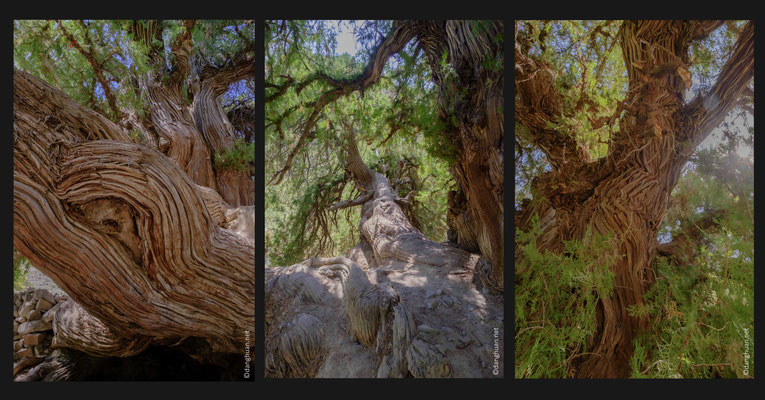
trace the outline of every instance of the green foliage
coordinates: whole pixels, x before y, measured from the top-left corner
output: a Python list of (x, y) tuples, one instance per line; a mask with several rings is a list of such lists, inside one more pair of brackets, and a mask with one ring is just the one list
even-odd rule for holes
[[(158, 21), (162, 29), (162, 41), (155, 39), (149, 47), (130, 33), (131, 20), (14, 20), (14, 66), (38, 77), (59, 88), (79, 103), (100, 113), (118, 123), (122, 112), (144, 116), (148, 108), (148, 101), (138, 85), (138, 81), (152, 75), (159, 82), (169, 81), (169, 69), (176, 60), (169, 47), (185, 29), (181, 21), (175, 20)], [(254, 25), (249, 21), (211, 20), (199, 20), (192, 31), (193, 44), (190, 56), (192, 60), (222, 66), (243, 49), (252, 47), (254, 40)], [(105, 82), (101, 82), (97, 73), (87, 56), (79, 50), (78, 46), (95, 60)], [(116, 101), (115, 110), (108, 103), (104, 86), (108, 85)], [(64, 35), (64, 31), (70, 34), (77, 46)], [(137, 21), (142, 25), (147, 26), (147, 21)]]
[(239, 171), (243, 171), (247, 170), (250, 164), (254, 163), (254, 157), (255, 151), (254, 142), (248, 142), (241, 138), (236, 138), (231, 146), (223, 151), (213, 155), (213, 162), (216, 169), (223, 169)]
[(741, 238), (724, 231), (712, 238), (712, 250), (702, 249), (702, 261), (695, 265), (679, 267), (661, 259), (656, 266), (657, 281), (645, 298), (648, 303), (638, 312), (647, 315), (652, 321), (651, 330), (635, 339), (636, 351), (632, 358), (633, 377), (646, 378), (750, 378), (754, 376), (753, 275), (753, 249), (751, 244), (741, 244)]
[(26, 280), (26, 274), (28, 270), (30, 265), (28, 261), (24, 256), (19, 253), (14, 249), (13, 274), (13, 286), (14, 290), (21, 290), (28, 286), (28, 282)]
[[(612, 133), (618, 129), (618, 118), (611, 119), (617, 110), (618, 103), (624, 98), (627, 88), (627, 76), (617, 36), (620, 24), (615, 21), (567, 21), (521, 21), (519, 31), (519, 41), (529, 47), (528, 52), (549, 65), (551, 70), (556, 72), (556, 86), (563, 99), (563, 112), (556, 121), (551, 121), (549, 127), (576, 137), (596, 159), (606, 154)], [(524, 154), (533, 153), (532, 147), (523, 131), (516, 126), (516, 144)]]
[(82, 21), (16, 20), (14, 24), (14, 66), (31, 73), (58, 87), (82, 105), (88, 105), (110, 117), (115, 117), (109, 107), (102, 87), (90, 62), (64, 34), (64, 30), (70, 34), (78, 45), (100, 62), (101, 73), (109, 83), (117, 98), (119, 108), (130, 109), (135, 108), (129, 101), (140, 97), (136, 88), (130, 88), (123, 83), (133, 75), (127, 59), (138, 60), (137, 54), (124, 52), (124, 48), (130, 42), (120, 24), (103, 21), (86, 20)]
[(565, 242), (565, 250), (562, 255), (539, 250), (537, 244), (541, 234), (539, 222), (535, 217), (532, 228), (527, 232), (517, 230), (515, 242), (523, 256), (516, 258), (522, 262), (516, 264), (515, 281), (515, 378), (564, 378), (569, 376), (569, 369), (572, 359), (581, 352), (587, 352), (586, 341), (595, 332), (595, 309), (598, 298), (609, 296), (613, 288), (613, 274), (609, 267), (622, 256), (613, 253), (613, 240), (608, 236), (586, 234), (584, 239)]
[[(266, 238), (266, 246), (275, 265), (289, 265), (299, 262), (313, 254), (320, 253), (331, 253), (337, 240), (345, 247), (352, 246), (351, 240), (335, 235), (327, 235), (327, 221), (323, 202), (316, 199), (337, 198), (333, 194), (338, 192), (343, 193), (346, 185), (344, 176), (325, 176), (312, 183), (302, 192), (302, 196), (295, 200), (288, 209), (295, 210), (293, 214), (287, 216), (287, 225), (285, 230), (273, 230)], [(352, 240), (352, 230), (348, 230)], [(337, 219), (334, 223), (337, 227)]]
[[(194, 52), (195, 56), (203, 59), (208, 63), (217, 67), (222, 67), (231, 61), (232, 55), (238, 54), (245, 49), (254, 49), (254, 42), (262, 38), (255, 38), (255, 25), (252, 21), (240, 20), (198, 20), (192, 31), (192, 39), (195, 45)], [(171, 32), (166, 34), (168, 42), (178, 34), (184, 27), (179, 26), (178, 33)]]
[(698, 219), (708, 210), (726, 210), (726, 215), (718, 220), (719, 228), (704, 232), (702, 241), (696, 245), (696, 261), (689, 265), (677, 265), (659, 257), (655, 263), (656, 282), (646, 296), (646, 305), (632, 312), (648, 316), (652, 322), (650, 330), (634, 340), (643, 353), (633, 355), (633, 377), (660, 378), (754, 378), (754, 270), (753, 224), (754, 190), (752, 157), (739, 155), (742, 146), (751, 148), (751, 130), (745, 129), (741, 132), (732, 132), (737, 128), (727, 127), (716, 135), (723, 139), (711, 137), (697, 152), (695, 161), (683, 176), (673, 192), (674, 201), (663, 222), (659, 240), (669, 240), (680, 234), (681, 221)]
[(411, 222), (431, 239), (437, 241), (446, 241), (445, 217), (448, 208), (444, 191), (453, 187), (448, 171), (447, 164), (428, 157), (427, 153), (410, 148), (399, 153), (395, 151), (383, 153), (376, 162), (370, 164), (371, 168), (387, 176), (395, 190), (403, 197), (410, 193), (415, 194), (410, 201), (413, 205), (413, 215), (409, 215)]
[(129, 132), (130, 139), (137, 143), (142, 143), (145, 141), (145, 137), (144, 133), (140, 130), (136, 129), (134, 129)]
[[(412, 42), (388, 61), (378, 82), (362, 91), (356, 91), (333, 101), (320, 112), (283, 181), (279, 185), (267, 184), (284, 166), (285, 161), (297, 144), (320, 96), (331, 87), (322, 76), (348, 82), (363, 73), (370, 53), (392, 25), (390, 21), (341, 22), (356, 28), (354, 33), (360, 48), (356, 54), (338, 54), (338, 34), (336, 26), (325, 21), (266, 21), (266, 128), (265, 132), (266, 158), (266, 250), (273, 264), (287, 265), (308, 257), (344, 254), (358, 243), (359, 207), (342, 209), (336, 212), (326, 212), (327, 208), (338, 201), (356, 198), (360, 194), (343, 171), (344, 153), (339, 145), (344, 122), (351, 122), (356, 129), (359, 151), (367, 165), (386, 175), (402, 198), (412, 191), (413, 218), (427, 237), (439, 241), (446, 240), (446, 194), (455, 186), (448, 167), (456, 158), (455, 141), (446, 133), (455, 121), (443, 121), (439, 114), (438, 94), (432, 82), (431, 70), (422, 53)], [(287, 89), (282, 95), (277, 88), (290, 80), (307, 84)]]
[(422, 127), (422, 135), (425, 140), (425, 149), (429, 155), (441, 160), (451, 166), (457, 159), (457, 143), (451, 135), (447, 134), (450, 130), (446, 123), (439, 119), (437, 114), (422, 104), (413, 116), (415, 123)]

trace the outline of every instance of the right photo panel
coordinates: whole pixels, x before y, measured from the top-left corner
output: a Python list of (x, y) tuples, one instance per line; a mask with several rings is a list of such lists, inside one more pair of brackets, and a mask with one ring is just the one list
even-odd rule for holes
[(265, 22), (265, 374), (267, 378), (504, 378), (504, 53), (504, 22), (500, 20), (393, 21), (383, 20), (271, 20)]
[(754, 182), (754, 27), (752, 21), (698, 21), (662, 20), (628, 21), (533, 20), (515, 22), (514, 48), (515, 178), (514, 325), (516, 378), (754, 378)]

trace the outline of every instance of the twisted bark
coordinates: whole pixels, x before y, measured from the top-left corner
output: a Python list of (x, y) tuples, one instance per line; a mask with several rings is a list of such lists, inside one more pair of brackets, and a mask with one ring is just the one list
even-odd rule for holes
[(212, 154), (201, 132), (197, 129), (194, 119), (181, 94), (172, 86), (167, 86), (154, 82), (150, 79), (144, 79), (141, 84), (142, 88), (149, 98), (151, 104), (150, 119), (155, 131), (159, 137), (158, 150), (173, 160), (196, 184), (216, 189), (216, 181), (212, 166)]
[[(721, 21), (625, 21), (620, 34), (620, 43), (629, 79), (629, 90), (624, 102), (624, 110), (607, 156), (595, 161), (577, 155), (571, 138), (549, 137), (556, 134), (541, 128), (544, 120), (554, 122), (558, 112), (555, 89), (542, 67), (521, 53), (521, 72), (515, 78), (528, 80), (516, 83), (520, 93), (519, 123), (527, 127), (535, 142), (547, 155), (554, 169), (534, 182), (536, 192), (547, 201), (525, 203), (515, 219), (519, 229), (526, 229), (534, 213), (544, 222), (539, 248), (561, 253), (563, 240), (583, 239), (588, 230), (600, 234), (613, 234), (618, 242), (614, 251), (623, 257), (610, 267), (615, 274), (614, 289), (611, 297), (601, 298), (597, 311), (597, 330), (588, 345), (589, 353), (577, 358), (577, 376), (586, 378), (627, 377), (630, 373), (629, 361), (633, 350), (632, 339), (639, 330), (646, 328), (648, 321), (629, 315), (628, 307), (642, 304), (644, 294), (654, 280), (651, 266), (657, 253), (656, 236), (668, 205), (669, 196), (694, 148), (730, 111), (753, 77), (753, 23), (748, 23), (739, 38), (734, 52), (723, 68), (717, 82), (708, 95), (685, 105), (682, 97), (690, 82), (688, 49), (692, 40), (697, 40), (721, 25)], [(533, 97), (533, 87), (548, 88), (544, 97)], [(559, 168), (569, 160), (574, 160), (573, 168)], [(536, 67), (539, 72), (529, 71), (528, 67)]]
[[(254, 73), (253, 45), (248, 44), (226, 64), (222, 67), (211, 66), (201, 59), (194, 59), (190, 56), (192, 49), (191, 31), (195, 21), (184, 20), (184, 31), (178, 35), (171, 45), (173, 67), (169, 75), (159, 78), (151, 74), (140, 79), (140, 86), (150, 100), (149, 118), (155, 132), (159, 137), (157, 148), (177, 163), (196, 184), (217, 190), (224, 200), (234, 207), (254, 205), (254, 184), (247, 171), (229, 170), (215, 167), (214, 159), (232, 146), (237, 135), (222, 108), (219, 99), (232, 83), (252, 77)], [(153, 60), (164, 60), (164, 58), (155, 54)], [(152, 24), (153, 29), (160, 29), (158, 24)]]
[[(245, 331), (254, 329), (254, 244), (251, 239), (224, 228), (213, 218), (198, 187), (174, 161), (154, 150), (132, 143), (124, 131), (96, 113), (81, 107), (57, 89), (26, 73), (16, 70), (14, 76), (14, 246), (93, 317), (99, 332), (107, 332), (121, 338), (146, 337), (155, 340), (197, 337), (205, 339), (215, 351), (239, 353), (244, 347)], [(61, 332), (69, 331), (61, 320)]]
[[(439, 101), (444, 121), (449, 127), (443, 135), (456, 143), (456, 160), (451, 169), (459, 190), (450, 198), (447, 222), (451, 231), (450, 235), (459, 246), (470, 251), (478, 251), (492, 264), (489, 273), (480, 275), (486, 287), (502, 292), (504, 287), (504, 157), (503, 145), (504, 135), (504, 86), (503, 43), (498, 38), (505, 33), (503, 21), (460, 21), (450, 20), (443, 22), (420, 22), (416, 24), (417, 36), (429, 61), (435, 82), (439, 88)], [(446, 52), (448, 64), (455, 74), (449, 76), (441, 67), (441, 59)], [(498, 63), (499, 67), (487, 68), (489, 62)], [(455, 126), (451, 121), (456, 120)]]
[(53, 324), (54, 337), (51, 346), (53, 348), (70, 348), (97, 357), (107, 357), (111, 356), (124, 357), (135, 355), (146, 349), (152, 343), (152, 338), (147, 336), (124, 337), (116, 334), (100, 321), (88, 313), (79, 305), (73, 301), (67, 300), (58, 307), (54, 315)]
[[(354, 138), (349, 136), (346, 143), (346, 166), (357, 183), (372, 195), (363, 197), (360, 223), (361, 241), (347, 257), (315, 258), (287, 267), (268, 268), (266, 272), (266, 372), (271, 377), (493, 377), (495, 327), (498, 350), (503, 351), (503, 332), (502, 297), (483, 290), (477, 272), (490, 269), (489, 263), (479, 255), (469, 253), (451, 244), (431, 242), (411, 224), (397, 203), (398, 197), (385, 176), (372, 170), (364, 164), (358, 152)], [(495, 375), (504, 376), (503, 367), (499, 365)]]
[[(195, 94), (192, 106), (194, 123), (197, 129), (202, 135), (210, 153), (218, 157), (233, 145), (236, 135), (232, 126), (229, 122), (220, 104), (219, 98), (227, 88), (229, 83), (234, 83), (227, 80), (214, 84), (207, 81), (202, 82), (199, 91)], [(216, 168), (215, 173), (215, 187), (225, 201), (232, 206), (249, 205), (254, 204), (254, 183), (247, 171), (227, 170)], [(238, 74), (231, 79), (242, 79)], [(251, 69), (254, 69), (254, 63), (250, 63)]]

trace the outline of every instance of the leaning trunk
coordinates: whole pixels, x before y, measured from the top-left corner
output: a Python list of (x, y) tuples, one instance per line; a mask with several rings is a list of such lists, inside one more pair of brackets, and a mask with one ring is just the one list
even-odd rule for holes
[(355, 201), (343, 202), (342, 206), (361, 205), (360, 242), (346, 257), (314, 258), (289, 267), (267, 269), (266, 298), (266, 371), (268, 377), (483, 377), (504, 376), (503, 366), (498, 362), (503, 346), (502, 297), (482, 290), (477, 274), (489, 262), (479, 255), (466, 252), (453, 244), (432, 242), (410, 223), (398, 203), (404, 202), (392, 188), (386, 177), (368, 168), (362, 161), (352, 137), (348, 141), (346, 166), (365, 194)]

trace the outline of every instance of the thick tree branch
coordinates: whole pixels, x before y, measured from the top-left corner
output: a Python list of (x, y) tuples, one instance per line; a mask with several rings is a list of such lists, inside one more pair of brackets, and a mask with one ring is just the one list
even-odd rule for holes
[[(730, 21), (720, 20), (703, 20), (701, 21), (694, 21), (696, 24), (695, 29), (695, 33), (692, 37), (693, 40), (700, 40), (706, 37), (724, 24), (726, 24), (732, 30), (732, 24), (730, 24)], [(738, 34), (741, 32), (735, 32)]]
[(254, 125), (255, 127), (255, 111), (254, 104), (247, 102), (243, 103), (240, 103), (227, 108), (226, 115), (227, 118), (235, 130), (242, 133), (246, 142), (251, 142), (255, 133)]
[(669, 242), (660, 244), (656, 246), (657, 253), (661, 256), (667, 257), (680, 265), (687, 265), (693, 262), (697, 250), (707, 233), (717, 230), (720, 225), (719, 220), (727, 215), (727, 210), (715, 210), (706, 210), (704, 215), (695, 222), (685, 224), (680, 232), (673, 234), (673, 240)]
[(190, 63), (189, 56), (192, 49), (191, 31), (196, 24), (196, 20), (183, 20), (182, 25), (184, 29), (175, 39), (170, 48), (171, 52), (174, 56), (173, 65), (171, 76), (173, 82), (180, 87), (180, 86), (186, 79), (190, 70)]
[(521, 51), (522, 46), (516, 41), (515, 46), (515, 74), (516, 90), (515, 117), (517, 122), (529, 131), (528, 140), (544, 152), (551, 166), (556, 170), (565, 167), (575, 167), (593, 160), (588, 150), (570, 133), (558, 131), (550, 125), (563, 116), (562, 96), (555, 85), (554, 73), (550, 67), (534, 60)]
[(346, 124), (344, 138), (344, 147), (346, 155), (345, 162), (345, 167), (347, 171), (349, 171), (356, 183), (366, 191), (370, 189), (369, 185), (371, 185), (373, 181), (374, 173), (364, 162), (360, 155), (357, 145), (356, 138), (356, 130), (349, 125)]
[(748, 86), (754, 76), (754, 23), (750, 21), (743, 29), (735, 46), (735, 50), (731, 56), (726, 62), (710, 92), (705, 95), (698, 95), (687, 107), (685, 113), (688, 116), (683, 129), (678, 137), (682, 141), (690, 141), (693, 149), (704, 140), (711, 132), (715, 128), (720, 125), (730, 112), (739, 102), (742, 97), (750, 92)]
[(131, 35), (133, 40), (146, 46), (149, 50), (148, 59), (152, 63), (164, 65), (164, 57), (161, 53), (164, 51), (163, 38), (164, 27), (163, 26), (163, 21), (159, 20), (133, 20), (129, 25), (128, 30)]
[(222, 95), (228, 88), (230, 84), (245, 79), (253, 77), (255, 72), (254, 51), (254, 44), (248, 44), (222, 66), (203, 65), (200, 69), (200, 80), (207, 83), (214, 88), (217, 96)]
[[(305, 80), (309, 83), (320, 79), (328, 84), (333, 88), (322, 93), (313, 105), (313, 110), (302, 126), (301, 133), (297, 143), (288, 156), (284, 166), (274, 174), (269, 183), (277, 185), (282, 182), (283, 178), (291, 168), (293, 160), (301, 148), (312, 140), (310, 137), (318, 117), (326, 105), (340, 98), (348, 95), (356, 91), (363, 91), (377, 82), (389, 57), (403, 50), (407, 43), (416, 36), (416, 24), (412, 21), (396, 21), (391, 32), (376, 48), (362, 74), (352, 79), (336, 79), (322, 73), (314, 74)], [(298, 88), (306, 87), (306, 82), (296, 84), (289, 81), (279, 87), (277, 93), (270, 95), (271, 100), (277, 98), (280, 94), (286, 92), (285, 85), (294, 86)]]
[(88, 313), (78, 304), (70, 299), (58, 306), (53, 321), (53, 328), (55, 335), (51, 346), (57, 348), (64, 347), (74, 349), (96, 357), (125, 357), (137, 354), (146, 349), (152, 342), (152, 338), (147, 336), (131, 336), (127, 337), (116, 334), (102, 322)]
[(355, 199), (351, 200), (344, 200), (334, 204), (328, 207), (327, 211), (332, 211), (362, 205), (367, 201), (372, 198), (373, 193), (368, 193)]
[[(732, 87), (726, 82), (722, 85), (716, 85), (706, 102), (700, 96), (689, 105), (685, 105), (683, 98), (691, 83), (689, 48), (693, 41), (699, 40), (721, 25), (722, 21), (641, 20), (624, 22), (620, 32), (622, 54), (629, 78), (629, 88), (624, 101), (616, 112), (626, 111), (619, 120), (619, 129), (613, 137), (609, 149), (609, 159), (614, 160), (617, 166), (634, 161), (646, 146), (654, 146), (653, 141), (668, 136), (673, 139), (672, 145), (677, 150), (676, 154), (688, 154), (700, 142), (686, 143), (699, 129), (709, 131), (709, 127), (702, 127), (704, 117), (698, 113), (713, 103), (714, 113), (721, 112), (723, 118), (730, 108), (728, 104), (718, 103), (722, 106), (717, 108), (718, 90), (722, 87)], [(683, 162), (684, 157), (673, 157), (673, 165)], [(720, 78), (727, 76), (724, 68)], [(747, 72), (743, 70), (734, 72), (738, 78), (738, 72)], [(671, 175), (676, 176), (679, 170)]]
[(320, 80), (327, 75), (318, 72), (313, 74), (301, 81), (295, 81), (290, 75), (278, 75), (284, 79), (284, 83), (280, 84), (266, 83), (266, 87), (270, 89), (276, 89), (276, 91), (266, 96), (265, 101), (267, 103), (273, 101), (287, 93), (290, 88), (294, 88), (295, 92), (299, 95), (305, 87), (318, 80)]
[(254, 260), (253, 243), (230, 231), (220, 228), (210, 216), (203, 198), (196, 186), (173, 161), (156, 151), (130, 143), (126, 132), (94, 112), (83, 108), (52, 86), (24, 72), (14, 71), (14, 246), (51, 278), (79, 304), (116, 334), (125, 337), (135, 335), (163, 338), (195, 336), (205, 338), (220, 351), (238, 352), (244, 339), (243, 330), (253, 330)]
[[(222, 67), (203, 67), (200, 73), (200, 81), (197, 87), (191, 107), (195, 126), (202, 135), (211, 155), (215, 157), (219, 157), (233, 146), (237, 135), (221, 105), (220, 97), (228, 88), (231, 83), (253, 76), (255, 68), (252, 51), (247, 47)], [(216, 169), (216, 177), (217, 188), (225, 200), (234, 206), (254, 204), (254, 189), (252, 181), (246, 171)]]

